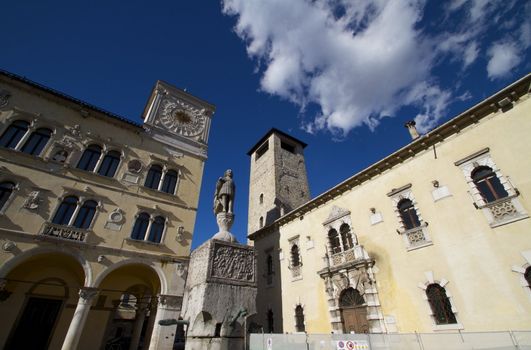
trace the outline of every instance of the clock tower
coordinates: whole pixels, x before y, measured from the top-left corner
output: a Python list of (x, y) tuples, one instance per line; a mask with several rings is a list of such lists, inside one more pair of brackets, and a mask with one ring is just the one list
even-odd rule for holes
[(151, 134), (153, 138), (167, 145), (176, 152), (180, 151), (206, 159), (207, 155), (207, 143), (211, 121), (215, 108), (213, 105), (167, 83), (162, 81), (158, 81), (155, 86), (143, 114), (144, 126), (147, 132)]

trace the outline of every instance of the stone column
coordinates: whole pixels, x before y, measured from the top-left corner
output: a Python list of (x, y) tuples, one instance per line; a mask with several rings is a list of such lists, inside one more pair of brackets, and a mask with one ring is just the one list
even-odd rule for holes
[(176, 323), (169, 321), (172, 320), (177, 320), (181, 309), (182, 301), (182, 296), (168, 295), (159, 295), (155, 320), (150, 342), (149, 350), (155, 350), (172, 349), (176, 330)]
[(146, 307), (142, 305), (137, 308), (136, 313), (135, 321), (133, 326), (133, 330), (130, 343), (129, 350), (137, 350), (138, 348), (139, 343), (143, 326), (145, 319), (147, 311)]
[(74, 314), (63, 343), (62, 350), (76, 350), (82, 332), (89, 312), (91, 307), (92, 301), (99, 291), (95, 288), (88, 287), (84, 287), (79, 290), (79, 297), (77, 305)]

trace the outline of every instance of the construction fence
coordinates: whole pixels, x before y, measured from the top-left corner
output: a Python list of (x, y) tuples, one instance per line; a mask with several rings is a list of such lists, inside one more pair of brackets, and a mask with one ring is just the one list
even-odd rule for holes
[(472, 332), (438, 333), (388, 334), (251, 334), (249, 340), (249, 350), (255, 350), (448, 350), (452, 349), (465, 350), (478, 349), (487, 350), (531, 350), (531, 331), (507, 331), (505, 332)]

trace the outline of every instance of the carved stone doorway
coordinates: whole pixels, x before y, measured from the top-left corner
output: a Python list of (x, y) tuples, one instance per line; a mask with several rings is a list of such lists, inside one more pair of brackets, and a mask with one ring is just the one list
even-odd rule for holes
[(362, 296), (360, 295), (359, 291), (353, 288), (347, 288), (341, 293), (339, 301), (343, 326), (343, 333), (369, 333), (369, 324), (367, 318), (367, 311), (366, 304)]

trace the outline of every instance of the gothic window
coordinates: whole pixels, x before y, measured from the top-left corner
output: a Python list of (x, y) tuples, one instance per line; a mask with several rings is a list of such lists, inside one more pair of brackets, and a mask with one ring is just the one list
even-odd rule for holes
[(164, 178), (164, 179), (161, 190), (163, 192), (174, 194), (177, 183), (178, 178), (178, 174), (175, 170), (171, 170), (167, 172), (166, 171)]
[(60, 225), (68, 225), (70, 222), (77, 206), (78, 198), (74, 196), (70, 196), (65, 198), (64, 198), (58, 209), (55, 214), (54, 219), (53, 217), (52, 223)]
[(300, 257), (299, 248), (295, 243), (291, 248), (291, 266), (293, 267), (297, 267), (301, 265), (301, 261)]
[(75, 227), (81, 229), (88, 229), (93, 221), (98, 204), (95, 200), (88, 200), (83, 203), (75, 196), (69, 196), (64, 198), (57, 210), (51, 222), (58, 225), (66, 225)]
[(269, 145), (267, 140), (256, 152), (255, 158), (255, 162), (257, 160), (264, 154), (268, 151)]
[(259, 197), (259, 204), (263, 204), (263, 202), (264, 196), (262, 192)]
[(259, 228), (262, 228), (264, 226), (263, 217), (260, 217), (259, 220)]
[(170, 194), (175, 194), (178, 182), (179, 176), (179, 171), (173, 170), (167, 170), (160, 165), (155, 164), (150, 167), (144, 185), (146, 187)]
[(342, 292), (340, 296), (339, 302), (339, 306), (342, 307), (352, 307), (361, 305), (365, 304), (365, 302), (363, 298), (360, 294), (358, 290), (351, 287), (349, 287)]
[(343, 250), (345, 251), (351, 249), (353, 246), (353, 242), (352, 235), (350, 231), (350, 226), (347, 224), (343, 224), (340, 228), (341, 239), (343, 244)]
[(157, 216), (153, 218), (148, 213), (142, 212), (137, 217), (135, 221), (131, 235), (131, 239), (136, 240), (153, 242), (154, 243), (159, 243), (161, 242), (165, 227), (165, 218), (161, 216)]
[(99, 145), (93, 144), (88, 146), (83, 153), (81, 158), (78, 163), (77, 168), (83, 170), (90, 171), (94, 171), (102, 153), (102, 149)]
[(530, 266), (525, 270), (524, 277), (527, 283), (529, 288), (531, 289), (531, 266)]
[(406, 230), (414, 228), (420, 226), (420, 221), (415, 208), (411, 200), (409, 199), (402, 199), (398, 204), (398, 209), (403, 225)]
[(165, 224), (165, 218), (161, 216), (156, 216), (151, 225), (151, 228), (149, 233), (148, 240), (155, 243), (160, 243), (161, 241), (164, 230)]
[(131, 238), (135, 240), (144, 240), (150, 220), (150, 215), (146, 213), (140, 213), (137, 217), (131, 234)]
[(114, 177), (115, 174), (117, 169), (120, 162), (121, 154), (117, 151), (110, 151), (108, 152), (107, 152), (103, 159), (98, 171), (98, 174), (104, 176), (110, 177)]
[(301, 305), (297, 305), (295, 309), (295, 328), (297, 332), (305, 332), (304, 311), (303, 307)]
[(39, 156), (48, 142), (51, 137), (52, 130), (45, 128), (39, 128), (30, 135), (28, 139), (25, 143), (21, 150), (22, 152), (33, 155)]
[(0, 210), (4, 209), (4, 207), (12, 194), (15, 187), (15, 184), (11, 182), (3, 182), (1, 183), (0, 184)]
[(471, 177), (476, 187), (485, 201), (488, 203), (508, 196), (507, 192), (501, 183), (499, 179), (491, 168), (486, 166), (479, 166), (474, 169), (471, 174)]
[(81, 207), (77, 215), (73, 225), (75, 227), (83, 229), (88, 229), (93, 218), (97, 207), (98, 203), (92, 200), (86, 200)]
[(336, 254), (341, 252), (341, 247), (340, 238), (338, 233), (335, 229), (331, 229), (328, 234), (329, 242), (332, 253), (332, 254)]
[(268, 329), (268, 333), (274, 333), (274, 315), (272, 310), (270, 308), (267, 313), (267, 319)]
[(450, 301), (446, 293), (446, 290), (437, 283), (433, 283), (428, 286), (426, 290), (426, 294), (433, 314), (433, 316), (437, 325), (449, 324), (453, 324), (458, 323), (452, 309)]
[(12, 123), (5, 131), (0, 138), (0, 146), (5, 148), (16, 149), (18, 145), (24, 136), (28, 131), (30, 123), (21, 120), (17, 120)]

